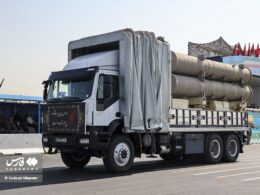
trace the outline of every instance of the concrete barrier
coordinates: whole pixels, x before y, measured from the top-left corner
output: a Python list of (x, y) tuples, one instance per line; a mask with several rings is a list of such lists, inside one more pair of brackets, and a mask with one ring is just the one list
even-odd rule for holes
[(18, 154), (39, 153), (43, 153), (42, 140), (42, 134), (0, 134), (0, 154)]

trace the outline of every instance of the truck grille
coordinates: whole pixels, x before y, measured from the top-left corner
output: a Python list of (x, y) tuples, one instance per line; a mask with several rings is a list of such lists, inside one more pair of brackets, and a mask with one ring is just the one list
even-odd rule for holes
[(44, 105), (43, 110), (43, 130), (44, 132), (53, 133), (84, 133), (85, 127), (85, 104), (83, 103), (70, 103), (68, 104), (48, 104)]

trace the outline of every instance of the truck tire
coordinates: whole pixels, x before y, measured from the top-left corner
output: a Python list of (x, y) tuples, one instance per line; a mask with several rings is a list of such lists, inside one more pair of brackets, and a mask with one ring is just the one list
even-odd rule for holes
[(223, 144), (222, 140), (220, 136), (216, 134), (212, 134), (207, 137), (205, 145), (205, 149), (204, 158), (206, 162), (211, 164), (220, 162), (221, 158), (222, 160), (223, 152)]
[(134, 148), (133, 143), (130, 138), (124, 135), (114, 135), (111, 140), (106, 156), (103, 158), (103, 162), (105, 167), (109, 172), (114, 173), (118, 173), (128, 171), (131, 167), (133, 163), (134, 157)]
[(68, 167), (73, 169), (82, 168), (88, 163), (91, 157), (92, 156), (84, 155), (79, 155), (75, 153), (61, 153), (61, 157), (64, 164)]
[(224, 142), (223, 160), (223, 161), (228, 162), (235, 162), (237, 159), (239, 155), (239, 141), (236, 135), (232, 134), (229, 134), (229, 135), (225, 137)]

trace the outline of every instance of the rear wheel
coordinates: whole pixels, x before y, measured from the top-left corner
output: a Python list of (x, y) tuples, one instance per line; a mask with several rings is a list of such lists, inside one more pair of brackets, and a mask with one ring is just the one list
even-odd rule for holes
[(88, 156), (84, 155), (80, 155), (75, 153), (61, 153), (61, 157), (63, 162), (67, 167), (75, 169), (76, 168), (83, 168), (89, 161), (91, 157), (92, 156), (86, 155)]
[(206, 162), (209, 163), (218, 163), (222, 159), (223, 153), (223, 144), (222, 140), (220, 136), (216, 134), (213, 134), (208, 136), (205, 145), (205, 150), (204, 157)]
[(128, 171), (131, 167), (133, 163), (134, 157), (134, 147), (132, 142), (130, 138), (124, 135), (117, 135), (113, 136), (106, 155), (103, 159), (103, 161), (104, 165), (109, 172), (116, 173)]
[(231, 134), (227, 136), (224, 141), (224, 148), (223, 157), (223, 161), (228, 162), (232, 162), (236, 161), (239, 155), (239, 142), (237, 136), (233, 134)]

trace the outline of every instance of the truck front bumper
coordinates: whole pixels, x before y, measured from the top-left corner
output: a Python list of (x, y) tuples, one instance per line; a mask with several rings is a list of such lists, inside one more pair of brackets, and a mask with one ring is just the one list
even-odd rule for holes
[(109, 134), (102, 132), (102, 133), (94, 131), (89, 134), (90, 135), (80, 134), (70, 134), (72, 135), (64, 134), (43, 134), (42, 138), (42, 142), (44, 147), (55, 147), (59, 149), (60, 151), (65, 152), (74, 152), (79, 150), (84, 152), (94, 152), (103, 151), (107, 149), (110, 139), (110, 138)]

